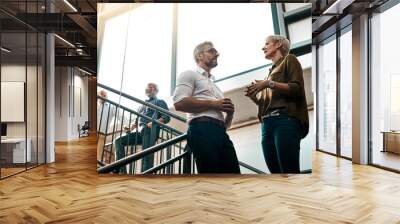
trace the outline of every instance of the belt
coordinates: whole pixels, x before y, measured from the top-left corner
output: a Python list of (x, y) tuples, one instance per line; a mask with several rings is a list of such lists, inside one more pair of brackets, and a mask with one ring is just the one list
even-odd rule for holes
[(225, 122), (221, 121), (221, 120), (209, 117), (203, 116), (204, 117), (200, 117), (192, 119), (189, 123), (189, 125), (191, 125), (195, 123), (202, 122), (207, 122), (215, 124), (222, 128), (226, 129), (226, 127)]
[(275, 110), (271, 112), (270, 112), (260, 118), (264, 119), (270, 117), (274, 117), (283, 115), (287, 115), (287, 113), (284, 113), (279, 110)]

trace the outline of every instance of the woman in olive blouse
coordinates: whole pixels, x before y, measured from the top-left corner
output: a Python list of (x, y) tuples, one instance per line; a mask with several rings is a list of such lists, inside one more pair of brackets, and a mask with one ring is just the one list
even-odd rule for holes
[(273, 35), (266, 39), (265, 45), (262, 49), (266, 59), (272, 60), (273, 64), (265, 80), (257, 80), (247, 87), (246, 95), (255, 103), (258, 105), (258, 116), (262, 124), (262, 145), (264, 157), (267, 165), (271, 173), (300, 173), (300, 141), (307, 135), (309, 124), (307, 105), (305, 96), (303, 76), (303, 70), (297, 58), (293, 55), (289, 54), (290, 43), (284, 36)]

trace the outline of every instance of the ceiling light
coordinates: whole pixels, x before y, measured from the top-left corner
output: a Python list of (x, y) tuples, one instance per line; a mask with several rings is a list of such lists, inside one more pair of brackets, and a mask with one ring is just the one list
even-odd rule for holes
[(344, 9), (353, 3), (356, 0), (336, 0), (334, 3), (325, 10), (324, 11), (322, 14), (342, 14)]
[(91, 76), (92, 74), (87, 71), (82, 69), (78, 67), (78, 71), (79, 70), (82, 72)]
[(68, 45), (74, 48), (75, 48), (75, 45), (74, 45), (70, 42), (60, 36), (56, 34), (53, 35)]
[(1, 51), (3, 51), (7, 53), (10, 53), (12, 51), (4, 47), (1, 47)]
[(69, 2), (67, 1), (69, 0), (64, 0), (64, 1), (73, 11), (78, 12), (78, 10)]

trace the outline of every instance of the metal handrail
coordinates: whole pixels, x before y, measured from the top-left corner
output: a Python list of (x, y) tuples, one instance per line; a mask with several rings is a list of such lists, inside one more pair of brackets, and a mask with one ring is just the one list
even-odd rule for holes
[(101, 167), (106, 165), (102, 162), (98, 160), (97, 161), (97, 165), (100, 165)]
[(247, 164), (240, 161), (239, 160), (239, 165), (244, 167), (258, 174), (266, 174), (266, 173), (258, 169)]
[[(107, 165), (99, 168), (97, 169), (98, 173), (106, 173), (111, 172), (116, 169), (122, 166), (136, 161), (152, 153), (156, 152), (174, 144), (180, 141), (185, 140), (187, 139), (187, 135), (186, 133), (166, 141), (159, 144), (146, 149), (138, 153), (131, 155)], [(143, 174), (147, 174), (153, 172), (166, 166), (173, 162), (177, 161), (178, 159), (175, 159), (179, 156), (182, 156), (178, 158), (183, 158), (183, 155), (184, 154), (181, 154), (176, 157), (171, 159), (163, 163), (144, 172)], [(239, 161), (239, 165), (244, 167), (258, 174), (264, 174), (266, 173), (262, 171), (247, 164), (243, 162)]]
[(96, 96), (100, 99), (104, 100), (104, 101), (122, 109), (136, 115), (137, 116), (148, 119), (157, 124), (173, 131), (179, 134), (181, 134), (183, 133), (161, 122), (156, 119), (154, 119), (150, 117), (137, 112), (128, 108), (124, 106), (122, 106), (115, 102), (103, 97), (99, 96)]
[(236, 77), (241, 76), (248, 73), (265, 68), (272, 66), (272, 63), (267, 64), (256, 67), (252, 68), (238, 73), (221, 78), (214, 81), (214, 83), (222, 82), (223, 81)]
[[(139, 113), (124, 106), (122, 106), (106, 98), (99, 96), (96, 97), (103, 100), (113, 105), (136, 115), (151, 120), (161, 126), (176, 132), (181, 135), (174, 138), (168, 140), (159, 144), (146, 149), (138, 153), (133, 154), (105, 166), (99, 168), (96, 170), (100, 173), (104, 173), (111, 172), (116, 169), (120, 167), (128, 164), (138, 160), (149, 154), (154, 153), (172, 145), (180, 141), (187, 139), (187, 133), (181, 134), (183, 133), (171, 127), (145, 115)], [(105, 89), (121, 95), (131, 100), (149, 107), (153, 109), (158, 110), (164, 113), (181, 121), (186, 122), (186, 119), (177, 115), (172, 113), (169, 111), (126, 94), (107, 86), (97, 83), (98, 86)], [(256, 173), (260, 174), (264, 174), (266, 173), (253, 167), (245, 163), (239, 161), (239, 165), (244, 167)], [(154, 172), (155, 168), (160, 169), (160, 166), (165, 166), (169, 164), (172, 160), (177, 161), (173, 158), (165, 162), (144, 172), (145, 173)]]
[(186, 133), (161, 143), (148, 148), (140, 152), (128, 156), (105, 166), (101, 167), (97, 169), (98, 173), (106, 173), (111, 172), (120, 167), (136, 161), (143, 158), (145, 156), (158, 151), (185, 139), (187, 138), (187, 134)]
[[(107, 90), (131, 100), (143, 105), (144, 105), (157, 111), (159, 111), (176, 119), (185, 123), (187, 122), (186, 118), (182, 117), (171, 112), (165, 109), (152, 104), (144, 101), (132, 96), (122, 92), (118, 90), (116, 90), (112, 88), (99, 83), (97, 83), (97, 86)], [(101, 98), (100, 96), (97, 97)]]
[(143, 174), (148, 174), (153, 173), (159, 170), (164, 168), (169, 165), (172, 164), (177, 161), (183, 158), (185, 158), (183, 157), (190, 154), (188, 153), (190, 152), (186, 151), (181, 154), (173, 158), (172, 158), (165, 162), (159, 165), (149, 169), (142, 173)]

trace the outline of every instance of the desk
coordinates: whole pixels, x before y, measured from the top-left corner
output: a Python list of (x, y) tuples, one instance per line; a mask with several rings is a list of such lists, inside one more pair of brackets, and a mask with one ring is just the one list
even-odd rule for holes
[(390, 152), (398, 154), (400, 154), (400, 131), (384, 131), (380, 133), (383, 133), (383, 152)]
[[(25, 138), (7, 138), (1, 140), (1, 159), (5, 160), (5, 163), (20, 163), (31, 162), (31, 148), (32, 142), (30, 138), (27, 138), (27, 149), (25, 152)], [(24, 160), (27, 158), (27, 161)]]

